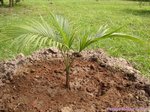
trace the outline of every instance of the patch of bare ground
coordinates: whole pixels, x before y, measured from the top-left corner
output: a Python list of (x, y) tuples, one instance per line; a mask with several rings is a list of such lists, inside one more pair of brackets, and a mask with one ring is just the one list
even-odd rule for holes
[(18, 55), (16, 59), (10, 61), (6, 61), (0, 62), (0, 112), (108, 112), (108, 108), (148, 108), (150, 105), (150, 84), (148, 80), (147, 80), (124, 59), (119, 59), (110, 57), (105, 54), (102, 50), (90, 51), (83, 52), (80, 56), (76, 56), (75, 61), (71, 70), (71, 80), (70, 84), (71, 86), (71, 90), (67, 90), (64, 85), (65, 83), (65, 78), (64, 65), (61, 56), (60, 52), (56, 49), (45, 49), (30, 55), (32, 56), (24, 57), (22, 54)]

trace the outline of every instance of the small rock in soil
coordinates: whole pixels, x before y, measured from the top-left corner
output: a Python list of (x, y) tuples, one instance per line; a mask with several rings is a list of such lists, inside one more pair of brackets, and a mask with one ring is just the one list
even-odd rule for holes
[(62, 112), (73, 112), (72, 108), (68, 107), (64, 107), (59, 111)]

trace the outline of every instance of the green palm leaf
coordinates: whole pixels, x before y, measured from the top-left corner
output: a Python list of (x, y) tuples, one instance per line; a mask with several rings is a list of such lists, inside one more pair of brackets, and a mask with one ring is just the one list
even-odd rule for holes
[(59, 41), (59, 42), (68, 48), (71, 49), (74, 41), (75, 35), (75, 31), (71, 30), (73, 29), (71, 28), (69, 23), (68, 20), (61, 16), (51, 14), (52, 21), (53, 27), (54, 25), (55, 30), (59, 35), (60, 36)]
[(138, 38), (137, 38), (133, 36), (121, 33), (116, 33), (116, 31), (117, 31), (122, 28), (119, 28), (111, 32), (107, 33), (108, 31), (108, 30), (107, 26), (102, 26), (95, 35), (89, 35), (85, 34), (83, 37), (79, 38), (80, 42), (79, 48), (79, 52), (80, 52), (92, 44), (101, 40), (109, 38), (116, 38), (116, 37), (128, 39), (133, 40), (133, 41), (142, 43), (143, 41)]

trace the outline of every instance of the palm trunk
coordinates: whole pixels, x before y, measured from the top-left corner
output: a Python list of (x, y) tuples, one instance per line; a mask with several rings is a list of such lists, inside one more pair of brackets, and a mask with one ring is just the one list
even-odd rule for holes
[(70, 66), (67, 66), (66, 69), (66, 88), (70, 89)]

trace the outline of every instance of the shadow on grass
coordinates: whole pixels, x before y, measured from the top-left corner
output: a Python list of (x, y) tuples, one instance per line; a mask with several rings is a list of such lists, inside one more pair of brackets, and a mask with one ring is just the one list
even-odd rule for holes
[(146, 9), (141, 9), (143, 8), (139, 9), (128, 9), (122, 10), (125, 12), (129, 14), (138, 15), (139, 16), (143, 16), (150, 17), (150, 10)]

